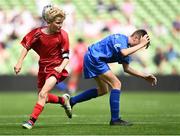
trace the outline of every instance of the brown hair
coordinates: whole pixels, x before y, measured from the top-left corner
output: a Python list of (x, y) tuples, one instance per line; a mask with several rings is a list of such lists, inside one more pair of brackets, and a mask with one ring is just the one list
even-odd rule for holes
[[(135, 36), (134, 35), (138, 36), (139, 39), (145, 35), (148, 34), (146, 30), (142, 29), (139, 29), (134, 32), (133, 33), (131, 36)], [(146, 47), (146, 49), (149, 47), (150, 43), (149, 41)]]
[(143, 36), (147, 34), (147, 31), (143, 29), (139, 29), (134, 32), (133, 33), (131, 36), (134, 36), (135, 35), (139, 37), (140, 39), (142, 35)]

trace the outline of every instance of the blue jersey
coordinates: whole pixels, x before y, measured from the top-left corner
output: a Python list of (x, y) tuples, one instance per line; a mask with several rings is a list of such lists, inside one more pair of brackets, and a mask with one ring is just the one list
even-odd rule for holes
[(107, 63), (110, 63), (117, 62), (121, 64), (122, 63), (129, 63), (131, 59), (129, 56), (123, 57), (120, 52), (122, 48), (123, 49), (128, 48), (128, 37), (124, 35), (120, 34), (113, 34), (96, 43), (91, 45), (88, 49), (88, 50), (92, 56), (103, 61)]
[(130, 58), (129, 56), (123, 57), (120, 50), (128, 48), (128, 37), (124, 35), (118, 34), (113, 34), (96, 43), (91, 45), (86, 53), (84, 57), (84, 77), (87, 78), (93, 78), (98, 76), (110, 70), (109, 65), (108, 67), (107, 63), (111, 63), (116, 62), (121, 63), (119, 64), (125, 63), (129, 64), (131, 59)]

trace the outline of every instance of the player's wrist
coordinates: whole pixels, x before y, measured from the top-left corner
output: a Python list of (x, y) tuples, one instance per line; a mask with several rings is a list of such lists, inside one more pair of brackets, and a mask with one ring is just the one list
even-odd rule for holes
[(143, 42), (141, 43), (140, 44), (141, 48), (145, 46), (147, 45), (145, 44), (147, 43)]
[(149, 75), (144, 73), (142, 76), (146, 81), (147, 78), (148, 76)]

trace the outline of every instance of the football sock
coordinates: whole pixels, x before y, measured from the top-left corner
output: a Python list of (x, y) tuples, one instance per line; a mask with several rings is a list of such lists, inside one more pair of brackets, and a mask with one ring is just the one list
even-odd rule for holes
[(117, 89), (112, 89), (110, 93), (110, 103), (111, 117), (111, 121), (114, 121), (119, 119), (119, 109), (120, 109), (119, 105), (120, 99), (120, 95), (121, 91)]
[(71, 95), (76, 92), (77, 87), (77, 83), (73, 81), (70, 81), (68, 84), (68, 91)]
[(63, 105), (65, 104), (65, 99), (62, 97), (57, 97), (59, 98), (59, 102), (57, 103), (61, 103), (59, 104)]
[(41, 113), (42, 112), (44, 107), (37, 103), (36, 104), (31, 115), (30, 119), (34, 124), (35, 122), (36, 121), (38, 117)]
[(57, 96), (53, 94), (48, 93), (50, 94), (48, 94), (48, 99), (47, 103), (58, 103), (59, 101), (59, 100), (58, 96)]
[(78, 103), (89, 100), (98, 96), (98, 92), (96, 88), (92, 88), (94, 89), (90, 89), (83, 92), (77, 95), (78, 96), (71, 97), (70, 102), (71, 106), (73, 106), (77, 103)]
[(60, 97), (50, 93), (48, 95), (48, 99), (47, 103), (54, 103), (55, 104), (59, 103), (63, 105), (65, 101), (63, 97)]
[(72, 81), (70, 81), (68, 85), (68, 90), (76, 90), (77, 86), (76, 82)]
[(31, 119), (27, 122), (30, 122), (33, 126), (36, 121), (36, 119), (32, 117), (29, 118)]

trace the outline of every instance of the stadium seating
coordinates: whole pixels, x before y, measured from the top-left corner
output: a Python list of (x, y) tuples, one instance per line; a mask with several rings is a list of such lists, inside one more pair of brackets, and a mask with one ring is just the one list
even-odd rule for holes
[[(156, 47), (160, 47), (164, 49), (165, 49), (168, 43), (172, 43), (176, 51), (177, 50), (180, 54), (180, 39), (179, 37), (175, 37), (172, 33), (172, 23), (175, 19), (178, 13), (180, 13), (180, 1), (178, 0), (133, 0), (133, 2), (135, 6), (134, 24), (137, 28), (141, 27), (143, 22), (146, 21), (152, 28), (156, 26), (160, 22), (167, 28), (168, 32), (168, 34), (157, 38), (157, 36), (154, 31), (149, 32), (152, 40), (151, 41), (151, 46), (148, 52), (150, 54), (147, 63), (149, 67), (150, 65), (150, 71), (154, 73), (156, 73), (157, 69), (154, 64), (152, 60), (155, 53)], [(84, 16), (88, 14), (91, 19), (96, 19), (98, 15), (99, 16), (105, 20), (109, 18), (111, 18), (112, 14), (107, 13), (109, 12), (104, 12), (99, 15), (95, 13), (95, 7), (97, 3), (96, 0), (72, 0), (73, 4), (76, 6), (77, 12), (77, 17), (79, 20), (83, 20)], [(36, 14), (36, 8), (35, 1), (33, 0), (1, 0), (0, 5), (1, 8), (5, 10), (11, 10), (13, 6), (14, 7), (22, 8), (26, 8), (31, 11), (31, 12)], [(19, 47), (17, 47), (17, 45), (19, 41), (14, 41), (12, 47), (8, 47), (7, 49), (10, 53), (12, 59), (2, 66), (0, 66), (1, 71), (0, 74), (12, 74), (12, 68), (15, 62), (16, 58), (19, 54)], [(170, 74), (173, 66), (177, 67), (180, 74), (180, 63), (175, 63), (174, 61), (168, 64), (168, 66), (164, 68), (164, 74)], [(121, 19), (122, 23), (126, 23), (126, 19), (122, 12), (114, 12), (113, 16)], [(33, 62), (33, 56), (32, 58), (31, 55), (27, 59), (24, 65), (26, 70)], [(125, 0), (115, 0), (118, 6), (121, 7), (121, 6), (124, 1)], [(54, 0), (53, 2), (57, 4), (61, 4), (64, 0)], [(140, 66), (136, 63), (132, 65), (140, 70)], [(109, 4), (111, 0), (104, 0), (105, 4)], [(27, 74), (27, 70), (22, 73)]]

